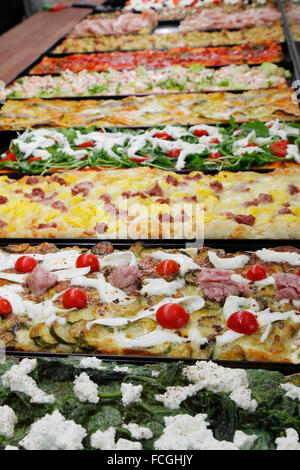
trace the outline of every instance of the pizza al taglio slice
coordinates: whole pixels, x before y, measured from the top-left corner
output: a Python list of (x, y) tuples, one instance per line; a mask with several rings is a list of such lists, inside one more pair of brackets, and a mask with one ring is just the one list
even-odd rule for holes
[(206, 123), (227, 123), (233, 118), (237, 123), (255, 120), (268, 121), (276, 118), (289, 121), (300, 120), (300, 109), (293, 90), (289, 88), (258, 90), (237, 93), (221, 92), (159, 95), (153, 95), (145, 97), (137, 97), (133, 96), (118, 100), (54, 100), (30, 99), (22, 101), (8, 99), (1, 109), (0, 114), (0, 130), (22, 130), (28, 127), (67, 127), (80, 126), (87, 127), (94, 125), (98, 127), (130, 126), (151, 126), (172, 124), (191, 125)]
[(221, 172), (216, 175), (194, 172), (186, 174), (177, 174), (173, 172), (140, 167), (128, 169), (95, 171), (77, 171), (47, 176), (28, 176), (15, 180), (6, 176), (0, 176), (0, 237), (5, 238), (23, 237), (30, 238), (70, 238), (139, 239), (160, 238), (191, 239), (203, 237), (208, 238), (225, 238), (298, 239), (300, 234), (299, 203), (300, 192), (299, 181), (300, 170), (296, 167), (284, 169), (278, 169), (271, 173), (241, 172)]
[(0, 307), (1, 319), (0, 338), (6, 347), (24, 351), (79, 352), (95, 352), (99, 354), (146, 355), (165, 357), (259, 361), (300, 363), (300, 279), (299, 274), (300, 250), (292, 247), (263, 248), (256, 251), (227, 253), (223, 250), (209, 248), (172, 250), (148, 248), (139, 243), (124, 251), (115, 250), (109, 242), (102, 242), (94, 246), (90, 252), (76, 247), (59, 250), (52, 244), (33, 245), (11, 245), (0, 251)]

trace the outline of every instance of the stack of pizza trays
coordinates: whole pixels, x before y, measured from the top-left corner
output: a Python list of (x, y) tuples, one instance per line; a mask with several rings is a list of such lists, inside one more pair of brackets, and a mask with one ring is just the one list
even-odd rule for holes
[(1, 397), (0, 418), (0, 449), (200, 450), (209, 449), (299, 449), (299, 374), (286, 379), (285, 375), (300, 372), (300, 107), (292, 83), (299, 78), (295, 47), (281, 2), (236, 0), (128, 0), (120, 10), (99, 7), (0, 92), (5, 101), (0, 111), (0, 323), (0, 344), (13, 356), (0, 364)]

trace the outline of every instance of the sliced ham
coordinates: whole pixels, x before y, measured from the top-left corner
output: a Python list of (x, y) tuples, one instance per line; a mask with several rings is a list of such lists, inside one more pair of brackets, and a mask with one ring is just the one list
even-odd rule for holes
[(32, 272), (28, 275), (26, 279), (26, 283), (32, 293), (38, 296), (44, 293), (49, 289), (54, 286), (58, 283), (58, 278), (55, 274), (51, 273), (38, 264)]
[(122, 265), (115, 268), (112, 272), (110, 276), (110, 281), (113, 286), (119, 288), (123, 290), (127, 293), (130, 294), (134, 292), (141, 277), (141, 274), (139, 270), (136, 266)]
[(203, 291), (205, 296), (212, 300), (221, 301), (225, 299), (231, 295), (241, 295), (248, 297), (251, 293), (251, 289), (248, 283), (238, 282), (231, 280), (232, 271), (213, 269), (203, 268), (198, 274), (196, 280), (200, 287)]
[(83, 181), (74, 186), (71, 191), (73, 196), (80, 194), (81, 194), (85, 197), (88, 196), (90, 190), (93, 185), (93, 182)]
[(252, 8), (240, 11), (229, 13), (225, 13), (223, 9), (219, 8), (202, 9), (199, 14), (186, 17), (180, 24), (179, 29), (181, 31), (203, 31), (223, 29), (241, 29), (246, 27), (270, 25), (280, 19), (280, 13), (272, 7), (266, 7), (262, 8)]
[(113, 17), (101, 18), (87, 18), (77, 25), (72, 32), (72, 36), (90, 36), (113, 35), (122, 34), (137, 33), (145, 29), (154, 29), (158, 23), (158, 15), (154, 10), (150, 9), (140, 13), (127, 13), (119, 15), (117, 18)]
[(295, 300), (300, 299), (300, 276), (293, 274), (283, 273), (279, 273), (275, 275), (274, 274), (276, 293), (276, 300), (286, 299), (291, 300)]
[(104, 222), (99, 222), (98, 224), (97, 222), (95, 229), (97, 234), (101, 234), (105, 233), (108, 229), (108, 227), (106, 223)]
[(147, 194), (151, 196), (159, 196), (159, 197), (163, 196), (163, 191), (158, 182), (156, 182), (153, 186), (146, 191)]

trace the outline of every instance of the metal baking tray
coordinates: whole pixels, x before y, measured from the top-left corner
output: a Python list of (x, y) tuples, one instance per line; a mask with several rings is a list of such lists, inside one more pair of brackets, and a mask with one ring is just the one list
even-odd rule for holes
[[(172, 358), (153, 356), (131, 355), (103, 355), (89, 352), (85, 353), (67, 353), (69, 354), (46, 352), (25, 352), (6, 349), (6, 354), (11, 356), (20, 357), (44, 357), (53, 359), (74, 356), (80, 357), (94, 356), (102, 359), (106, 361), (116, 361), (122, 363), (147, 364), (163, 362), (182, 362), (188, 364), (192, 364), (196, 362), (197, 358)], [(254, 251), (263, 247), (268, 248), (287, 245), (295, 247), (300, 249), (300, 240), (214, 240), (208, 239), (204, 241), (204, 246), (215, 248), (224, 248), (227, 252), (248, 251)], [(248, 369), (252, 368), (259, 369), (275, 370), (287, 375), (300, 372), (300, 364), (287, 363), (246, 361), (214, 360), (217, 364), (227, 367)], [(0, 239), (0, 247), (4, 247), (9, 244), (28, 243), (32, 245), (36, 245), (46, 241), (54, 244), (59, 248), (74, 246), (78, 246), (81, 248), (90, 248), (96, 243), (104, 240), (94, 239), (33, 239)], [(183, 240), (179, 241), (173, 240), (140, 240), (148, 246), (155, 248), (161, 246), (164, 248), (185, 248), (187, 242)], [(125, 249), (129, 247), (138, 240), (105, 240), (110, 241), (116, 249)]]

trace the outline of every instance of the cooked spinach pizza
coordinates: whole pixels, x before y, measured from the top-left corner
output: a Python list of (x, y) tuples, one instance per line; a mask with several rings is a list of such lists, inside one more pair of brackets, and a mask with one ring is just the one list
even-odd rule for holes
[(284, 377), (281, 373), (264, 370), (248, 370), (224, 368), (212, 362), (200, 362), (187, 366), (178, 362), (138, 365), (102, 361), (95, 357), (62, 359), (8, 359), (0, 364), (0, 449), (8, 450), (169, 450), (299, 450), (300, 383), (299, 376)]
[(209, 248), (174, 250), (148, 248), (138, 243), (127, 251), (117, 250), (107, 241), (94, 246), (91, 251), (81, 250), (77, 247), (59, 250), (53, 245), (45, 243), (37, 246), (24, 245), (10, 245), (0, 253), (0, 286), (1, 340), (7, 348), (21, 351), (76, 352), (96, 352), (103, 355), (133, 355), (166, 357), (281, 362), (299, 363), (300, 339), (300, 278), (299, 274), (300, 250), (292, 247), (282, 247), (246, 252), (227, 253), (223, 250)]

